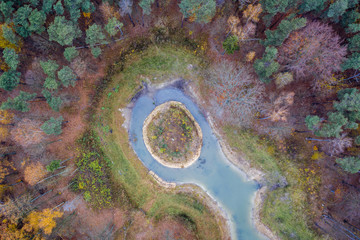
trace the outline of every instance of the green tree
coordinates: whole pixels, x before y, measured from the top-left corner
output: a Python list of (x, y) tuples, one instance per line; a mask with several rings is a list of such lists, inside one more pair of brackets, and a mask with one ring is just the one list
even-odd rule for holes
[(36, 96), (36, 95), (34, 92), (33, 94), (26, 92), (20, 91), (19, 95), (13, 98), (14, 99), (8, 98), (6, 102), (3, 102), (0, 108), (0, 109), (4, 110), (11, 109), (23, 112), (27, 112), (31, 109), (29, 109), (29, 104), (27, 101), (33, 100)]
[(314, 132), (316, 136), (327, 137), (335, 137), (339, 138), (341, 133), (343, 132), (343, 127), (347, 125), (349, 122), (347, 118), (340, 112), (329, 112), (328, 115), (327, 113), (328, 117), (327, 123), (323, 124), (322, 125), (320, 129)]
[(356, 173), (360, 171), (360, 159), (359, 157), (350, 156), (346, 157), (341, 159), (341, 158), (336, 159), (336, 161), (341, 167), (341, 168), (347, 172), (352, 173), (352, 174)]
[(17, 67), (19, 63), (18, 54), (16, 54), (15, 50), (11, 48), (5, 48), (3, 51), (3, 57), (5, 61), (5, 62), (12, 70), (16, 70)]
[(20, 79), (20, 72), (16, 72), (15, 70), (10, 70), (8, 71), (3, 73), (0, 77), (0, 88), (2, 88), (7, 91), (11, 91), (16, 88), (19, 83)]
[(262, 82), (268, 83), (271, 81), (270, 76), (276, 72), (277, 72), (279, 68), (279, 64), (275, 61), (278, 52), (276, 48), (272, 47), (266, 47), (265, 53), (262, 59), (259, 59), (255, 60), (254, 65), (255, 72), (256, 72)]
[(113, 17), (109, 19), (107, 25), (106, 23), (105, 30), (110, 34), (108, 35), (113, 36), (115, 35), (120, 31), (123, 26), (123, 22), (122, 24), (117, 18)]
[(216, 2), (213, 0), (182, 0), (180, 4), (179, 3), (180, 11), (184, 16), (186, 18), (193, 18), (196, 22), (205, 23), (209, 22), (214, 16), (216, 11)]
[(37, 7), (39, 3), (39, 0), (27, 0), (28, 3), (33, 7)]
[(73, 22), (66, 20), (64, 16), (56, 16), (53, 23), (51, 23), (47, 30), (49, 35), (49, 40), (58, 42), (59, 44), (63, 46), (68, 45), (72, 45), (73, 44), (73, 40), (81, 35), (81, 32)]
[[(59, 160), (52, 160), (50, 164), (46, 166), (46, 168), (49, 172), (53, 172), (59, 168), (60, 166), (61, 161)], [(61, 126), (60, 129), (61, 131)]]
[(151, 4), (153, 4), (155, 0), (141, 0), (139, 3), (139, 5), (142, 9), (143, 10), (143, 14), (148, 15), (150, 15), (151, 11)]
[(29, 17), (30, 27), (29, 25), (29, 30), (33, 32), (35, 32), (39, 34), (45, 31), (44, 22), (45, 24), (46, 19), (46, 15), (43, 11), (39, 11), (36, 9), (34, 9), (31, 13)]
[(3, 35), (4, 38), (11, 43), (15, 44), (16, 45), (17, 45), (19, 40), (18, 38), (11, 28), (4, 24), (2, 27), (2, 31)]
[(43, 0), (42, 10), (46, 13), (45, 14), (51, 13), (52, 11), (53, 6), (56, 0)]
[(344, 62), (341, 67), (342, 67), (343, 70), (352, 69), (360, 69), (360, 53), (356, 52), (354, 53), (352, 53)]
[(309, 127), (307, 128), (313, 131), (317, 129), (318, 128), (321, 121), (321, 120), (318, 116), (314, 115), (308, 115), (305, 119), (306, 126)]
[(50, 77), (55, 78), (55, 74), (56, 70), (60, 67), (59, 66), (56, 62), (57, 61), (51, 60), (47, 60), (49, 61), (40, 61), (40, 64), (45, 74), (49, 76)]
[(3, 17), (3, 21), (11, 19), (10, 18), (10, 17), (14, 10), (13, 6), (14, 2), (10, 1), (4, 2), (6, 1), (2, 1), (1, 3), (0, 1), (0, 12), (1, 12)]
[(339, 18), (345, 13), (348, 8), (348, 0), (338, 0), (331, 4), (330, 5), (327, 13), (327, 17), (334, 19), (334, 21), (338, 22)]
[(76, 75), (75, 75), (70, 67), (66, 66), (65, 66), (60, 70), (58, 72), (58, 77), (64, 86), (67, 87), (70, 85), (73, 86), (75, 86), (75, 83), (77, 79)]
[(325, 2), (326, 4), (327, 0), (303, 0), (300, 5), (299, 10), (300, 8), (301, 12), (307, 12), (314, 11), (314, 10), (319, 12), (323, 10), (325, 7)]
[(17, 9), (13, 16), (13, 22), (15, 25), (15, 29), (17, 33), (21, 36), (25, 38), (29, 36), (30, 35), (30, 31), (29, 27), (30, 25), (28, 19), (32, 11), (32, 7), (31, 9), (29, 5), (25, 5)]
[(239, 50), (239, 40), (237, 36), (236, 35), (232, 35), (228, 37), (227, 37), (223, 43), (223, 47), (226, 53), (228, 54), (232, 54), (236, 51)]
[(99, 57), (101, 54), (102, 53), (101, 48), (97, 47), (92, 47), (91, 50), (91, 52), (95, 58)]
[(51, 90), (53, 90), (57, 89), (59, 85), (58, 84), (58, 83), (54, 77), (47, 77), (44, 82), (44, 88)]
[(95, 11), (95, 7), (91, 1), (89, 0), (83, 0), (81, 6), (82, 11), (87, 13), (91, 13)]
[(276, 15), (278, 13), (284, 13), (289, 4), (289, 1), (287, 0), (262, 0), (261, 2), (262, 8), (263, 6), (264, 11), (272, 15)]
[(265, 30), (266, 38), (262, 43), (266, 46), (280, 46), (284, 41), (284, 40), (288, 38), (291, 32), (301, 28), (305, 26), (306, 24), (306, 19), (304, 18), (295, 18), (291, 20), (283, 20), (279, 25), (276, 30)]
[(352, 11), (346, 11), (341, 18), (341, 20), (340, 22), (343, 27), (347, 27), (348, 25), (356, 22), (360, 17), (360, 13), (355, 10), (350, 10)]
[(348, 49), (352, 52), (356, 51), (360, 51), (360, 33), (356, 35), (349, 39), (348, 40), (349, 44), (348, 45)]
[(100, 26), (96, 24), (92, 24), (86, 31), (86, 38), (85, 40), (88, 45), (90, 45), (92, 54), (96, 57), (98, 57), (101, 53), (101, 49), (97, 47), (95, 47), (96, 44), (100, 44), (105, 43), (105, 35), (103, 34), (101, 26)]
[(55, 4), (54, 9), (57, 15), (62, 15), (64, 14), (64, 10), (63, 6), (61, 2), (61, 0), (60, 0)]
[(60, 97), (56, 97), (52, 95), (49, 91), (45, 89), (45, 90), (42, 91), (43, 96), (45, 97), (47, 102), (52, 109), (57, 112), (59, 111), (62, 104), (62, 101)]
[(67, 47), (66, 49), (65, 47), (64, 56), (69, 62), (70, 62), (79, 55), (79, 53), (76, 49), (75, 47)]
[(63, 118), (61, 115), (60, 117), (56, 119), (52, 117), (41, 126), (41, 128), (46, 134), (51, 135), (60, 135), (62, 132), (62, 126)]

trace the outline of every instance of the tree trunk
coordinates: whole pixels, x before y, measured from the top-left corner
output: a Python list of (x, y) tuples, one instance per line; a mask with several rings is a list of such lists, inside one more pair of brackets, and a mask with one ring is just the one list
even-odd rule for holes
[(330, 139), (317, 139), (309, 137), (307, 137), (306, 140), (315, 141), (326, 142), (330, 142)]
[(128, 16), (130, 20), (133, 25), (133, 27), (135, 27), (135, 23), (134, 23), (132, 18), (129, 12), (128, 15)]

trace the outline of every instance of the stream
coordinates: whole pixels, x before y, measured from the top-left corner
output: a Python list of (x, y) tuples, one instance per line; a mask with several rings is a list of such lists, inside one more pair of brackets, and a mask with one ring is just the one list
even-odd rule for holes
[[(221, 207), (227, 214), (230, 220), (232, 239), (242, 239), (247, 240), (266, 239), (255, 228), (254, 224), (251, 218), (251, 214), (255, 193), (258, 188), (258, 184), (247, 179), (244, 173), (230, 163), (223, 153), (217, 139), (205, 117), (194, 102), (179, 89), (168, 87), (159, 90), (152, 94), (146, 93), (139, 97), (136, 101), (132, 111), (129, 133), (132, 146), (139, 158), (147, 168), (155, 173), (165, 181), (181, 184), (189, 183), (198, 185), (214, 199), (216, 200)], [(154, 159), (152, 157), (145, 146), (143, 139), (142, 132), (143, 123), (146, 118), (153, 110), (157, 106), (170, 100), (182, 102), (192, 114), (202, 129), (203, 137), (203, 144), (200, 157), (194, 164), (187, 168), (179, 169), (166, 167), (162, 165)]]

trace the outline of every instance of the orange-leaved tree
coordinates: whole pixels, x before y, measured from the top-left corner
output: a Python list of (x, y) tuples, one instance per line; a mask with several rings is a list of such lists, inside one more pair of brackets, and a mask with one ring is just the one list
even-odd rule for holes
[(26, 167), (25, 172), (24, 170), (25, 177), (25, 181), (27, 181), (30, 185), (34, 185), (43, 178), (46, 174), (46, 170), (44, 166), (39, 162), (35, 162), (37, 163), (32, 163)]

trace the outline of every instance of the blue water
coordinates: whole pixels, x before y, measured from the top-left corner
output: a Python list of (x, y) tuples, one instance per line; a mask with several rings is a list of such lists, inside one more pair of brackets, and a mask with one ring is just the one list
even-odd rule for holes
[[(140, 159), (148, 169), (153, 171), (160, 177), (166, 181), (180, 183), (193, 183), (198, 185), (214, 198), (228, 214), (231, 220), (233, 239), (244, 239), (248, 240), (265, 239), (256, 230), (251, 220), (252, 199), (257, 189), (257, 183), (247, 180), (242, 172), (237, 169), (227, 160), (222, 151), (217, 140), (204, 116), (190, 98), (183, 94), (180, 90), (173, 88), (165, 88), (156, 92), (154, 96), (144, 95), (137, 100), (133, 109), (130, 125), (130, 137), (132, 146)], [(152, 111), (156, 106), (171, 100), (178, 101), (183, 103), (187, 107), (201, 127), (203, 135), (203, 144), (200, 157), (197, 161), (188, 168), (180, 169), (167, 168), (156, 161), (147, 150), (142, 139), (142, 129), (144, 120)]]

